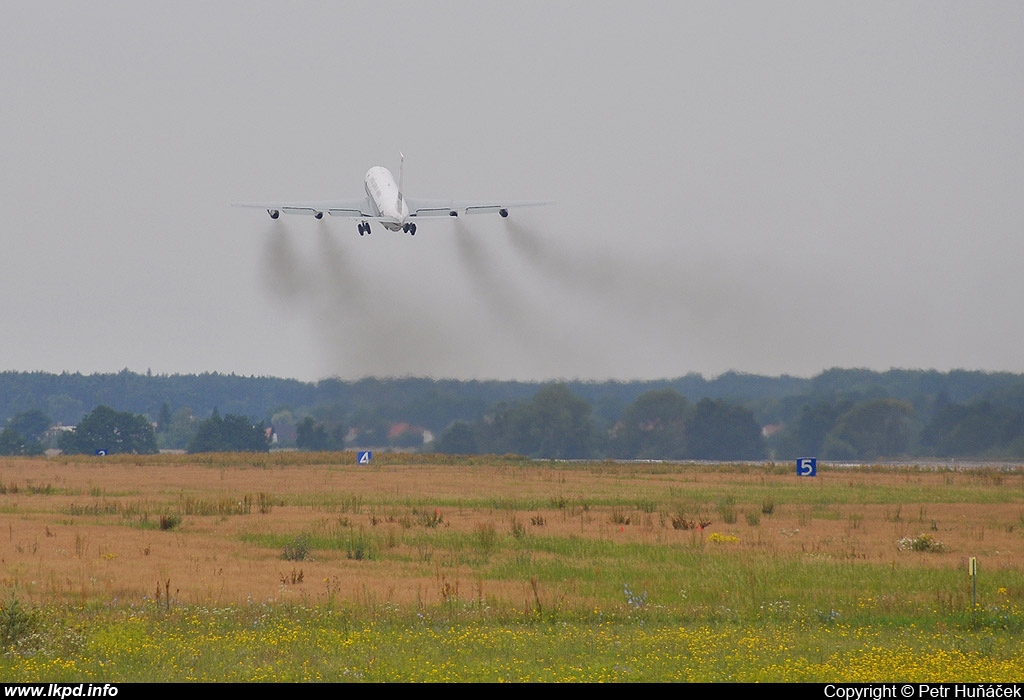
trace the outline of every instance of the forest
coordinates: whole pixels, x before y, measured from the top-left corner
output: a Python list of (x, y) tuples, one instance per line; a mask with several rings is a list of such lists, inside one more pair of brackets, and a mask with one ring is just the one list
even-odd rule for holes
[[(1015, 460), (1024, 457), (1024, 375), (968, 371), (834, 369), (809, 378), (761, 376), (732, 372), (708, 379), (696, 373), (660, 381), (551, 382), (467, 381), (420, 378), (323, 379), (317, 382), (229, 374), (159, 375), (123, 371), (110, 374), (0, 372), (0, 454), (30, 454), (55, 449), (75, 452), (181, 450), (192, 452), (277, 449), (337, 450), (366, 448), (468, 454), (520, 454), (543, 459), (779, 460), (810, 456), (837, 461), (940, 458), (951, 459)], [(138, 435), (128, 442), (113, 435)]]

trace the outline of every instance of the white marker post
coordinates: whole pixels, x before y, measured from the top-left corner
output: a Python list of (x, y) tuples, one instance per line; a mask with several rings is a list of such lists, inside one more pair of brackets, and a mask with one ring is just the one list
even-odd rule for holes
[(977, 588), (977, 561), (976, 557), (970, 557), (968, 564), (969, 574), (972, 584), (972, 608), (977, 606), (976, 596)]

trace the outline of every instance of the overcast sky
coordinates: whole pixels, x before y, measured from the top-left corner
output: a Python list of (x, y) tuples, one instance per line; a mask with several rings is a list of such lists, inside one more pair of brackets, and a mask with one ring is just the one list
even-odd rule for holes
[[(0, 370), (185, 373), (212, 371), (299, 378), (386, 376), (522, 379), (664, 378), (729, 371), (810, 376), (830, 367), (1024, 370), (1024, 2), (252, 2), (14, 2), (4, 4), (0, 47)], [(499, 217), (424, 220), (415, 237), (378, 229), (361, 239), (352, 220), (284, 217), (274, 223), (262, 211), (231, 208), (233, 200), (357, 198), (370, 165), (398, 168), (399, 149), (406, 153), (405, 191), (420, 197), (551, 199), (558, 204)]]

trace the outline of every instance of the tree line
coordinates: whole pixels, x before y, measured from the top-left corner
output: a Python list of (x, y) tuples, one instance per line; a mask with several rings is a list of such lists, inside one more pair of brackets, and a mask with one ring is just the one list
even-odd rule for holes
[(712, 460), (756, 460), (766, 457), (761, 429), (750, 410), (725, 401), (705, 398), (693, 404), (672, 389), (656, 390), (643, 394), (625, 410), (622, 420), (606, 430), (594, 418), (591, 405), (562, 385), (551, 385), (540, 390), (531, 400), (511, 406), (502, 406), (471, 423), (457, 422), (443, 433), (436, 446), (437, 452), (457, 454), (490, 453), (513, 453), (548, 459), (589, 459), (606, 457), (623, 459)]
[[(97, 406), (72, 429), (60, 431), (51, 441), (62, 453), (103, 455), (114, 454), (153, 454), (159, 451), (157, 438), (159, 423), (153, 424), (143, 415), (115, 410), (107, 406)], [(229, 414), (222, 418), (216, 410), (210, 418), (199, 422), (187, 445), (187, 452), (264, 452), (270, 448), (270, 435), (262, 423), (252, 423), (248, 418)], [(39, 455), (45, 452), (44, 442), (50, 429), (50, 421), (40, 409), (33, 409), (10, 418), (0, 436), (0, 455)]]
[[(811, 379), (770, 378), (730, 373), (709, 381), (694, 375), (662, 382), (540, 384), (413, 379), (303, 382), (227, 375), (195, 375), (179, 379), (132, 374), (92, 375), (86, 384), (111, 402), (97, 402), (77, 418), (74, 432), (47, 411), (85, 378), (80, 375), (41, 375), (37, 373), (0, 373), (0, 419), (0, 454), (38, 454), (47, 448), (82, 452), (180, 450), (190, 451), (261, 450), (279, 447), (326, 451), (370, 447), (453, 453), (517, 453), (541, 458), (702, 459), (788, 459), (805, 456), (844, 460), (926, 457), (996, 459), (1024, 459), (1024, 376), (970, 372), (831, 370)], [(222, 415), (217, 403), (208, 409), (195, 408), (208, 400), (236, 408)], [(153, 407), (160, 386), (178, 388)], [(142, 395), (149, 409), (142, 411), (123, 408), (138, 403)], [(2, 393), (14, 385), (21, 394)]]

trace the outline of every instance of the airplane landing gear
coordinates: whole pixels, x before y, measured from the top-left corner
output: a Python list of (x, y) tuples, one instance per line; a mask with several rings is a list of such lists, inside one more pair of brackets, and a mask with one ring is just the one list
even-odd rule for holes
[(407, 223), (403, 225), (403, 231), (410, 234), (414, 236), (416, 233), (416, 223)]
[(368, 222), (362, 222), (358, 224), (358, 229), (360, 236), (371, 233), (370, 226)]

